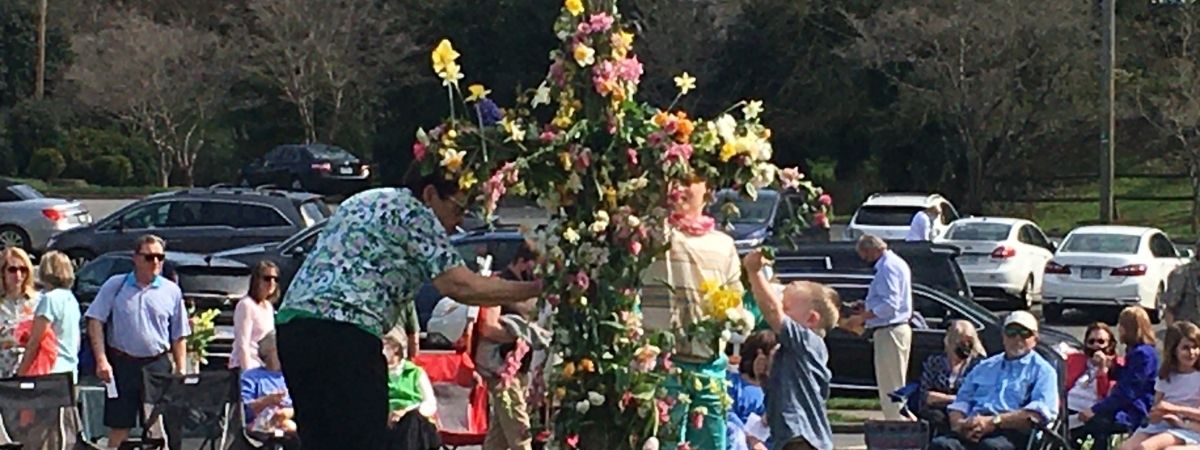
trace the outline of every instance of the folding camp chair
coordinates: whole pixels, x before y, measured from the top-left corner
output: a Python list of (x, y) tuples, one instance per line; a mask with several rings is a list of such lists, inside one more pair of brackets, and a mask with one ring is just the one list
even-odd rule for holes
[(452, 450), (460, 447), (482, 445), (487, 433), (488, 421), (488, 394), (486, 386), (480, 376), (475, 373), (475, 367), (471, 356), (475, 348), (475, 325), (473, 322), (454, 350), (442, 351), (421, 351), (412, 361), (425, 371), (434, 389), (438, 405), (437, 419), (439, 435), (442, 441), (443, 448)]
[(36, 377), (21, 377), (0, 380), (0, 450), (40, 449), (97, 449), (83, 438), (80, 427), (81, 423), (76, 406), (72, 374), (63, 373)]
[[(145, 420), (141, 436), (132, 437), (121, 444), (119, 448), (123, 450), (137, 450), (182, 449), (185, 431), (190, 437), (203, 438), (202, 442), (194, 448), (224, 449), (230, 441), (231, 430), (241, 429), (232, 420), (240, 415), (235, 412), (240, 408), (240, 385), (236, 372), (220, 370), (186, 375), (179, 375), (144, 372), (144, 399), (148, 400), (150, 411)], [(165, 429), (166, 438), (152, 435), (155, 428)]]

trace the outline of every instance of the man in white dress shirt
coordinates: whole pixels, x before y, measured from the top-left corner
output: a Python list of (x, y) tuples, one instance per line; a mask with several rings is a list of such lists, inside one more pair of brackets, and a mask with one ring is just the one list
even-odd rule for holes
[(915, 214), (912, 219), (908, 233), (905, 240), (910, 242), (917, 241), (923, 241), (928, 242), (933, 240), (936, 236), (936, 229), (934, 225), (939, 218), (941, 213), (939, 206), (935, 204)]

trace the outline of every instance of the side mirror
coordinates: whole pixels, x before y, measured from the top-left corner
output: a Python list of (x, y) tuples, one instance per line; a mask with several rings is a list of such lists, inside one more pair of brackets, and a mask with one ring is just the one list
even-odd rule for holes
[(302, 245), (297, 246), (292, 248), (288, 253), (288, 255), (293, 257), (300, 256), (306, 256), (309, 250)]

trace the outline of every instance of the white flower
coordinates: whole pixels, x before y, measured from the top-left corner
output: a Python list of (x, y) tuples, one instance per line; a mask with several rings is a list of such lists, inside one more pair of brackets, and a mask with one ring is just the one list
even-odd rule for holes
[(736, 137), (736, 132), (737, 122), (733, 117), (727, 114), (723, 114), (716, 122), (716, 127), (717, 133), (724, 141), (733, 141)]
[(581, 414), (585, 414), (590, 410), (591, 404), (587, 400), (583, 400), (576, 403), (575, 406), (576, 411)]
[(595, 220), (590, 228), (593, 234), (601, 234), (606, 230), (609, 224), (610, 218), (607, 212), (603, 210), (599, 210), (594, 216)]
[(588, 302), (588, 298), (585, 296), (581, 296), (579, 300), (580, 307), (581, 306), (587, 306)]
[(768, 186), (776, 179), (776, 167), (772, 164), (766, 163), (755, 165), (752, 169), (752, 175), (751, 184), (760, 189)]
[(566, 239), (569, 243), (573, 244), (577, 243), (580, 239), (580, 235), (572, 228), (568, 227), (563, 233), (563, 238)]
[(543, 81), (541, 85), (536, 89), (534, 97), (532, 101), (531, 106), (535, 108), (540, 105), (548, 105), (550, 101), (551, 90), (546, 81)]
[(743, 112), (747, 120), (752, 120), (758, 117), (763, 110), (763, 102), (760, 100), (753, 100), (747, 102), (743, 109)]
[(641, 450), (659, 450), (660, 446), (659, 440), (654, 436), (650, 436), (645, 442)]
[(605, 398), (603, 395), (593, 391), (588, 391), (588, 401), (594, 406), (601, 406), (605, 402)]
[(732, 334), (730, 330), (726, 329), (721, 331), (721, 340), (724, 341), (728, 341), (732, 338)]
[(626, 225), (630, 228), (638, 228), (641, 224), (641, 219), (635, 215), (629, 215), (626, 220)]
[(567, 189), (573, 192), (578, 192), (582, 191), (583, 187), (582, 179), (577, 172), (572, 172), (567, 181)]

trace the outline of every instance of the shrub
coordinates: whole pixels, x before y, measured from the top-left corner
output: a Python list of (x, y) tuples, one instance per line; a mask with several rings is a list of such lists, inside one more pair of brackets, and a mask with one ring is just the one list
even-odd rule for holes
[(91, 168), (90, 175), (87, 179), (90, 183), (108, 186), (123, 186), (127, 185), (132, 177), (133, 171), (132, 164), (129, 159), (124, 156), (118, 155), (103, 155), (95, 158), (91, 163)]
[(133, 171), (127, 183), (133, 185), (154, 185), (157, 180), (157, 160), (154, 151), (148, 143), (140, 138), (128, 136), (118, 131), (105, 129), (89, 128), (77, 128), (69, 132), (66, 141), (64, 156), (67, 162), (66, 176), (91, 180), (90, 172), (95, 159), (101, 156), (124, 156), (132, 165)]
[(29, 163), (26, 173), (30, 176), (44, 180), (50, 180), (58, 177), (64, 170), (66, 166), (66, 162), (63, 156), (59, 150), (52, 148), (40, 148), (34, 152)]

